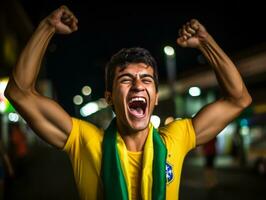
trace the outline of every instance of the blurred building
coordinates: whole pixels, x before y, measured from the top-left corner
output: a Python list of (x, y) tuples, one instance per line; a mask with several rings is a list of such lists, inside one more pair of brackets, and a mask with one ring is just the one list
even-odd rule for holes
[[(18, 123), (22, 129), (28, 129), (27, 125), (4, 96), (4, 91), (7, 84), (9, 75), (17, 60), (20, 53), (33, 32), (34, 28), (32, 23), (29, 17), (22, 6), (19, 1), (13, 0), (7, 1), (0, 1), (0, 44), (1, 42), (0, 51), (0, 121), (1, 119), (0, 128), (0, 138), (3, 139), (5, 145), (8, 146), (9, 140), (9, 126), (14, 123)], [(44, 79), (44, 69), (42, 69), (38, 83), (37, 88), (41, 93), (47, 96), (52, 96), (52, 87), (49, 80)], [(28, 134), (28, 141), (33, 142), (32, 135)], [(26, 131), (29, 133), (30, 131)]]
[[(266, 158), (266, 89), (266, 45), (264, 44), (244, 50), (235, 55), (231, 56), (242, 76), (253, 99), (252, 105), (248, 108), (235, 120), (224, 129), (218, 136), (217, 148), (220, 155), (229, 155), (233, 153), (234, 144), (236, 137), (240, 138), (237, 145), (239, 155), (241, 164), (253, 164), (262, 158)], [(195, 70), (191, 70), (181, 74), (177, 81), (174, 83), (175, 93), (175, 107), (169, 107), (168, 101), (171, 101), (172, 96), (171, 87), (167, 84), (161, 84), (159, 88), (159, 105), (156, 109), (156, 113), (161, 117), (161, 121), (163, 121), (173, 113), (175, 109), (175, 118), (191, 117), (201, 109), (205, 105), (217, 99), (221, 96), (219, 88), (214, 74), (210, 67), (205, 64), (199, 64), (199, 66), (195, 66)]]
[(25, 45), (27, 41), (32, 33), (33, 29), (33, 25), (32, 24), (20, 3), (15, 0), (11, 0), (7, 1), (0, 1), (0, 39), (1, 43), (0, 56), (0, 77), (7, 76), (9, 72), (11, 67), (15, 64), (18, 55), (21, 50)]
[[(243, 144), (244, 152), (246, 156), (253, 145), (266, 138), (265, 126), (266, 112), (266, 96), (265, 92), (266, 72), (266, 44), (247, 49), (240, 52), (236, 55), (232, 55), (233, 59), (242, 75), (253, 98), (253, 104), (236, 120), (223, 130), (218, 139), (218, 149), (221, 154), (228, 154), (232, 151), (234, 138), (234, 133), (238, 132), (243, 139)], [(161, 84), (159, 88), (159, 104), (155, 110), (155, 114), (160, 116), (161, 125), (169, 116), (176, 118), (191, 117), (205, 105), (219, 98), (220, 94), (217, 82), (213, 72), (201, 56), (199, 58), (201, 64), (193, 70), (187, 71), (182, 74), (178, 74), (176, 81), (171, 80), (171, 88), (168, 84)], [(7, 102), (3, 95), (4, 87), (8, 76), (17, 59), (19, 53), (25, 45), (27, 41), (32, 33), (34, 28), (27, 14), (18, 1), (14, 0), (0, 1), (0, 42), (2, 45), (0, 47), (0, 103), (1, 127), (1, 136), (7, 141), (7, 128), (6, 124), (13, 120), (17, 120), (17, 116), (15, 111)], [(94, 111), (89, 115), (84, 114), (84, 119), (91, 121), (105, 128), (109, 121), (113, 116), (111, 110), (101, 105), (101, 101), (92, 102), (89, 100), (80, 105), (76, 106), (75, 105), (77, 116), (82, 117), (79, 113), (81, 108), (90, 102), (90, 108), (99, 111), (97, 115)], [(44, 70), (40, 75), (41, 79), (38, 83), (38, 88), (44, 95), (52, 97), (53, 95), (51, 83), (46, 79), (44, 79)], [(42, 71), (46, 68), (42, 66)]]

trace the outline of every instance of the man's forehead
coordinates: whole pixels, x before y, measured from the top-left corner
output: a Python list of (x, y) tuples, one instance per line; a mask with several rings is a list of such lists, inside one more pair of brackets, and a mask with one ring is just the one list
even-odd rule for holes
[(154, 70), (153, 72), (153, 67), (149, 66), (151, 65), (147, 65), (144, 63), (131, 63), (124, 67), (117, 67), (115, 71), (116, 71), (116, 74), (120, 74), (125, 72), (132, 73), (144, 73), (153, 74)]

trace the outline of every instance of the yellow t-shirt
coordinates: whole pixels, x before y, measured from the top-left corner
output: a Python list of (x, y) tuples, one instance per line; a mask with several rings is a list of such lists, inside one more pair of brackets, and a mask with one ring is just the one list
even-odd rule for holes
[[(72, 118), (73, 125), (72, 130), (66, 143), (64, 149), (68, 154), (71, 161), (78, 190), (82, 200), (91, 200), (102, 199), (101, 166), (101, 160), (102, 156), (101, 147), (104, 131), (98, 128), (92, 124), (78, 119)], [(164, 141), (168, 152), (167, 159), (166, 174), (167, 178), (166, 199), (178, 199), (181, 171), (184, 158), (188, 151), (195, 147), (195, 133), (192, 124), (191, 119), (185, 119), (181, 120), (177, 120), (159, 129), (160, 134)], [(138, 167), (130, 166), (130, 171), (138, 170)], [(134, 157), (129, 155), (129, 160)], [(132, 191), (140, 191), (132, 188)], [(142, 159), (136, 159), (137, 161)], [(131, 196), (137, 196), (137, 194)]]
[(132, 200), (137, 200), (142, 198), (140, 198), (141, 194), (141, 189), (140, 189), (142, 173), (142, 157), (143, 153), (141, 152), (132, 152), (128, 151), (127, 153), (128, 157), (128, 166), (130, 179), (131, 185), (132, 196)]

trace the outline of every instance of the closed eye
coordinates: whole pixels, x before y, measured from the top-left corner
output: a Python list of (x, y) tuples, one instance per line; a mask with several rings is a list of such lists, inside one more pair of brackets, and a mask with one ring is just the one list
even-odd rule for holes
[(120, 80), (120, 83), (131, 83), (132, 81), (132, 79), (128, 78), (124, 78)]
[(146, 78), (142, 79), (142, 82), (146, 84), (152, 83), (153, 81), (153, 79), (149, 78)]

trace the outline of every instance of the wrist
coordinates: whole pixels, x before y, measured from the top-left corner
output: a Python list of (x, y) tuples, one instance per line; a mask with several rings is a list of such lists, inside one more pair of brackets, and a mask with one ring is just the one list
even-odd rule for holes
[(199, 50), (204, 50), (206, 47), (207, 46), (211, 45), (213, 42), (214, 41), (211, 35), (207, 33), (206, 34), (206, 35), (200, 39), (200, 41), (198, 47)]
[(52, 33), (55, 33), (56, 31), (55, 26), (54, 28), (54, 24), (53, 26), (52, 24), (48, 18), (46, 18), (42, 20), (39, 25), (38, 28), (43, 28)]

